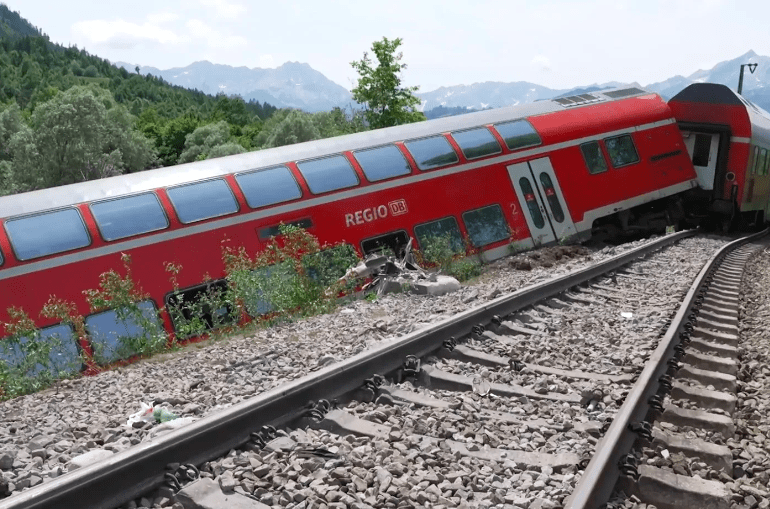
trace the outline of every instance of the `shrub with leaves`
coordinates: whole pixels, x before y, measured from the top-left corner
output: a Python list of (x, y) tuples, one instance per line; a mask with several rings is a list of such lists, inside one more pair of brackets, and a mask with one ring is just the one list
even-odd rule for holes
[(444, 273), (452, 276), (462, 281), (479, 275), (483, 272), (481, 262), (466, 255), (469, 250), (473, 255), (473, 250), (467, 244), (467, 239), (465, 249), (459, 249), (450, 233), (438, 236), (430, 237), (423, 242), (423, 250), (416, 253), (418, 263), (427, 267), (434, 267)]

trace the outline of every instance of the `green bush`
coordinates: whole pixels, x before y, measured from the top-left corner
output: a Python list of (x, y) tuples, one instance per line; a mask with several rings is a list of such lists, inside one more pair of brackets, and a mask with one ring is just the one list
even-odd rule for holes
[(483, 271), (482, 265), (480, 261), (466, 256), (465, 251), (454, 247), (453, 239), (450, 232), (440, 236), (430, 237), (423, 242), (423, 249), (420, 253), (420, 263), (430, 267), (434, 267), (444, 273), (452, 276), (461, 281), (480, 275)]

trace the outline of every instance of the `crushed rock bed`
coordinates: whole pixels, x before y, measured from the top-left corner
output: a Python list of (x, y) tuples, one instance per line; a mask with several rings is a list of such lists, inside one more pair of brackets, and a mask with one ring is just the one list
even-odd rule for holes
[[(606, 247), (587, 254), (586, 248), (558, 246), (496, 261), (488, 266), (484, 275), (456, 292), (437, 297), (402, 294), (382, 297), (373, 302), (357, 300), (329, 314), (258, 330), (253, 334), (220, 342), (193, 345), (180, 352), (165, 354), (93, 376), (63, 381), (45, 391), (0, 403), (0, 497), (53, 479), (68, 471), (73, 457), (98, 449), (117, 452), (142, 442), (157, 425), (125, 426), (127, 418), (138, 410), (140, 401), (153, 401), (182, 417), (202, 417), (372, 347), (387, 338), (400, 336), (515, 290), (596, 262), (648, 242), (643, 240), (616, 247)], [(529, 270), (512, 269), (525, 255), (559, 263), (554, 267), (532, 265)], [(678, 244), (686, 246), (699, 239), (687, 239)]]

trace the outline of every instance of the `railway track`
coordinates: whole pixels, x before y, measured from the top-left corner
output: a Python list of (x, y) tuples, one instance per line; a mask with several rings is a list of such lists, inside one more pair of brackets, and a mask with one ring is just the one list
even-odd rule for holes
[[(631, 459), (655, 449), (642, 448), (628, 457), (633, 445), (652, 426), (642, 423), (651, 414), (647, 399), (656, 394), (665, 419), (674, 414), (673, 406), (660, 391), (661, 376), (681, 363), (681, 349), (675, 345), (681, 331), (693, 325), (684, 322), (708, 277), (713, 293), (727, 276), (738, 277), (737, 266), (727, 266), (717, 275), (704, 268), (673, 319), (653, 302), (682, 296), (656, 295), (639, 286), (651, 272), (663, 268), (654, 260), (625, 269), (624, 265), (693, 234), (683, 231), (591, 267), (521, 290), (369, 351), (94, 464), (0, 502), (0, 507), (119, 507), (154, 491), (158, 505), (171, 505), (171, 499), (222, 497), (255, 508), (260, 504), (307, 507), (334, 506), (465, 506), (597, 507), (609, 499), (619, 478), (625, 493), (643, 498), (650, 470)], [(583, 327), (598, 306), (615, 307), (617, 321), (603, 331)], [(698, 346), (698, 330), (711, 327), (709, 302), (722, 292), (703, 298), (695, 327), (685, 341)], [(663, 378), (675, 400), (692, 391), (686, 383)], [(634, 341), (634, 349), (618, 355), (618, 330)], [(591, 345), (592, 355), (571, 352), (574, 340)], [(623, 457), (623, 477), (617, 466)], [(678, 373), (694, 372), (685, 366)]]

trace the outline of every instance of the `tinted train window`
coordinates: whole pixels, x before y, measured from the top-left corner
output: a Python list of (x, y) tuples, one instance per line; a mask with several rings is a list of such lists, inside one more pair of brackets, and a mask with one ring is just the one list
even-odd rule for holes
[(356, 186), (359, 183), (357, 175), (350, 164), (344, 156), (339, 155), (320, 159), (297, 163), (297, 166), (307, 182), (310, 189), (314, 194), (319, 194), (340, 189)]
[[(273, 225), (258, 230), (258, 235), (260, 240), (266, 240), (276, 236), (280, 235), (280, 225)], [(299, 220), (287, 222), (282, 224), (290, 225), (305, 229), (307, 229), (313, 226), (311, 218), (304, 218)]]
[(506, 221), (499, 205), (492, 205), (483, 208), (463, 213), (462, 217), (471, 240), (474, 247), (481, 247), (499, 241), (510, 238), (510, 232)]
[(753, 174), (755, 173), (757, 164), (758, 164), (759, 154), (759, 147), (755, 146), (754, 145), (753, 154), (753, 158), (749, 164), (749, 171)]
[(711, 135), (705, 134), (696, 134), (695, 137), (693, 153), (692, 159), (693, 165), (704, 167), (708, 166), (711, 142)]
[(518, 120), (516, 121), (493, 125), (505, 141), (507, 146), (511, 150), (515, 150), (529, 146), (538, 145), (542, 142), (538, 134), (529, 122), (525, 120)]
[(107, 363), (132, 356), (138, 353), (124, 339), (150, 339), (163, 332), (162, 326), (159, 320), (154, 303), (148, 300), (137, 303), (143, 317), (132, 316), (127, 308), (109, 310), (89, 316), (85, 320), (86, 330), (90, 338), (96, 360), (100, 363)]
[(529, 179), (525, 177), (520, 177), (519, 184), (531, 217), (536, 228), (540, 229), (545, 226), (543, 215), (541, 213), (540, 208), (531, 183)]
[(100, 231), (104, 239), (110, 241), (157, 230), (168, 227), (168, 220), (155, 193), (148, 193), (139, 195), (92, 204), (90, 207)]
[(181, 222), (188, 223), (238, 212), (238, 205), (232, 192), (226, 182), (222, 179), (218, 179), (171, 188), (167, 192)]
[(761, 149), (761, 155), (759, 160), (759, 164), (757, 169), (757, 173), (761, 175), (764, 174), (764, 167), (765, 167), (768, 154), (766, 149), (762, 148), (764, 149)]
[(580, 148), (587, 166), (589, 173), (594, 174), (602, 173), (608, 169), (607, 164), (602, 154), (601, 148), (598, 142), (590, 142), (581, 145)]
[(498, 142), (486, 127), (451, 134), (460, 147), (467, 159), (473, 159), (493, 154), (500, 153), (502, 150)]
[(457, 221), (453, 216), (420, 225), (414, 227), (415, 234), (422, 250), (425, 251), (432, 242), (432, 239), (448, 238), (450, 247), (454, 252), (464, 252), (462, 236)]
[(20, 260), (27, 260), (83, 247), (90, 245), (90, 238), (78, 210), (74, 209), (68, 209), (21, 218), (8, 220), (5, 224), (13, 249)]
[(1, 250), (0, 253), (0, 264), (1, 266), (4, 262), (4, 260), (3, 255)]
[(605, 139), (605, 144), (613, 167), (619, 167), (638, 162), (639, 158), (632, 139), (630, 135), (624, 135), (618, 137)]
[(256, 208), (301, 198), (301, 190), (295, 179), (288, 168), (282, 166), (249, 173), (235, 175), (236, 180), (244, 194), (248, 205), (252, 208)]
[(449, 143), (443, 136), (436, 136), (434, 137), (407, 142), (406, 141), (405, 145), (414, 158), (420, 170), (427, 170), (454, 163), (460, 160)]
[[(45, 353), (47, 350), (48, 367), (52, 375), (69, 374), (80, 371), (82, 364), (79, 351), (73, 329), (67, 325), (60, 324), (42, 329), (32, 340), (39, 346), (39, 351)], [(25, 336), (14, 340), (7, 338), (0, 340), (0, 360), (4, 360), (12, 369), (21, 371), (24, 376), (33, 376), (37, 375), (46, 369), (45, 365), (38, 363), (33, 364), (34, 360), (26, 359), (21, 348), (30, 341), (30, 337)]]
[(410, 173), (411, 169), (403, 155), (397, 147), (393, 145), (389, 145), (368, 150), (354, 152), (354, 156), (360, 165), (366, 177), (370, 181), (376, 181), (385, 179)]
[[(768, 174), (768, 170), (770, 166), (770, 152), (768, 152), (764, 160), (764, 168), (763, 175), (767, 175)], [(2, 258), (0, 255), (0, 263), (2, 263)]]
[(539, 177), (541, 185), (544, 191), (546, 199), (550, 207), (553, 217), (556, 222), (561, 223), (564, 221), (565, 217), (561, 204), (550, 176), (546, 173), (542, 172)]

